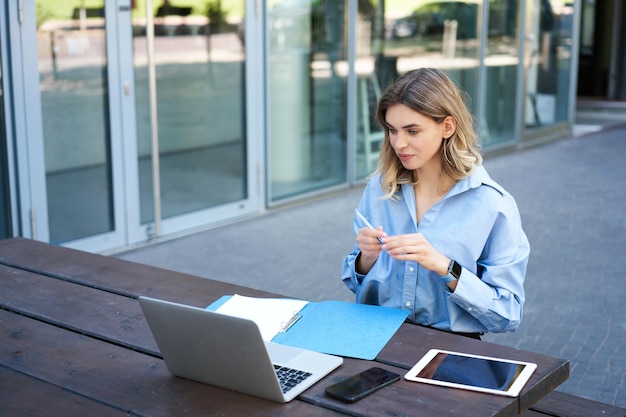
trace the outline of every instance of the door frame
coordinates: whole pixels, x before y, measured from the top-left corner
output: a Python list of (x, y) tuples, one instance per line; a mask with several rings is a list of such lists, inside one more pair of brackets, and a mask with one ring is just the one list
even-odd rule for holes
[[(45, 165), (43, 149), (43, 138), (41, 113), (31, 109), (41, 109), (38, 73), (34, 71), (26, 71), (25, 68), (37, 68), (37, 49), (26, 45), (37, 45), (36, 31), (35, 0), (27, 0), (28, 4), (20, 6), (19, 2), (4, 2), (6, 16), (2, 16), (2, 21), (7, 23), (7, 51), (2, 53), (11, 58), (5, 62), (12, 64), (5, 73), (10, 79), (11, 89), (6, 90), (11, 95), (7, 97), (6, 118), (7, 122), (13, 121), (13, 130), (7, 124), (7, 132), (13, 133), (13, 140), (7, 139), (9, 156), (13, 152), (15, 158), (14, 177), (10, 184), (17, 202), (15, 234), (46, 242), (49, 241), (47, 207), (47, 193), (45, 185)], [(24, 11), (31, 10), (30, 14)]]

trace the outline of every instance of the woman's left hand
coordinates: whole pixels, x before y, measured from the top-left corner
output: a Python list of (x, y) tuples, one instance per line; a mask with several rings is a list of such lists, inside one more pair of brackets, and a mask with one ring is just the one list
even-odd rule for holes
[(451, 260), (433, 247), (421, 233), (409, 234), (390, 236), (383, 237), (384, 244), (383, 249), (387, 251), (392, 258), (405, 261), (410, 260), (415, 261), (423, 267), (436, 273), (441, 276), (447, 275), (449, 265)]

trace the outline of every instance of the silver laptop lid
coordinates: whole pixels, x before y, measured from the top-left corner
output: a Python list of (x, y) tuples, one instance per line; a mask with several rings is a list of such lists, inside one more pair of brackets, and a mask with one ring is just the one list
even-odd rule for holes
[[(146, 297), (139, 297), (139, 302), (165, 361), (169, 371), (174, 375), (252, 395), (280, 402), (290, 401), (343, 363), (343, 359), (339, 357), (263, 341), (258, 327), (253, 321), (221, 314), (198, 308)], [(312, 375), (284, 395), (274, 369), (274, 364), (285, 366), (312, 373)]]
[(281, 402), (285, 400), (273, 366), (257, 326), (254, 322), (220, 314), (197, 308), (145, 297), (139, 297), (139, 301), (168, 369), (174, 375)]

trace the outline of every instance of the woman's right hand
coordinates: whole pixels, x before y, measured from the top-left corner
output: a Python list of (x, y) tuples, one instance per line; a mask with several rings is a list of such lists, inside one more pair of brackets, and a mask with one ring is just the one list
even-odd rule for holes
[(382, 250), (382, 243), (377, 239), (387, 237), (380, 225), (376, 230), (368, 228), (361, 228), (356, 238), (357, 244), (361, 253), (357, 260), (356, 270), (362, 274), (367, 274), (376, 261)]

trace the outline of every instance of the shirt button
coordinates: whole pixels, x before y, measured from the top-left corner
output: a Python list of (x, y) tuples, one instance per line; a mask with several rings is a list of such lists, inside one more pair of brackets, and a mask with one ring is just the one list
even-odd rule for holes
[(414, 267), (410, 267), (409, 270), (411, 272), (415, 271), (414, 270)]
[(469, 312), (470, 312), (474, 309), (472, 307), (468, 307), (467, 310)]
[(410, 307), (411, 306), (411, 302), (407, 301), (405, 305), (407, 306), (405, 307)]

